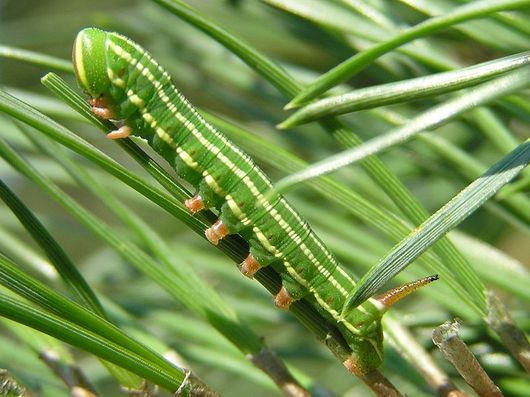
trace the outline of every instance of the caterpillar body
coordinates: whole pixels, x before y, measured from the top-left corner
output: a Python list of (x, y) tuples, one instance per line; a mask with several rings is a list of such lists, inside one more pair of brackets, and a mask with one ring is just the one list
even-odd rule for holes
[(196, 110), (174, 86), (168, 73), (140, 46), (122, 35), (89, 27), (81, 31), (76, 38), (73, 57), (76, 76), (81, 87), (89, 96), (93, 111), (102, 118), (119, 120), (121, 127), (107, 135), (116, 140), (130, 135), (144, 138), (152, 148), (173, 166), (179, 176), (197, 188), (197, 194), (185, 203), (192, 214), (208, 207), (219, 211), (219, 220), (206, 231), (206, 237), (215, 245), (228, 234), (238, 233), (249, 242), (250, 253), (240, 266), (241, 272), (250, 278), (264, 266), (272, 266), (282, 277), (282, 287), (274, 299), (278, 307), (287, 308), (292, 302), (304, 297), (311, 301), (326, 318), (336, 324), (354, 353), (344, 363), (353, 373), (364, 374), (379, 366), (383, 358), (381, 316), (394, 301), (434, 279), (430, 277), (390, 291), (377, 299), (370, 299), (351, 311), (343, 313), (344, 305), (355, 282), (339, 264), (333, 255), (302, 218), (281, 195), (265, 195), (272, 187), (270, 180), (254, 163), (252, 159), (220, 132), (202, 118)]

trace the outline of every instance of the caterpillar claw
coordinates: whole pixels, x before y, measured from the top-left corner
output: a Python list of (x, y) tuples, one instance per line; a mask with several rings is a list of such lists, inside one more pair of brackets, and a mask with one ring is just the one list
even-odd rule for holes
[(230, 233), (229, 232), (227, 228), (219, 218), (210, 228), (209, 228), (205, 231), (205, 235), (206, 237), (212, 244), (217, 245), (222, 238), (223, 238)]
[(289, 295), (288, 291), (282, 286), (280, 290), (275, 297), (275, 304), (278, 308), (283, 309), (288, 309), (293, 302), (293, 298)]
[(249, 253), (249, 254), (246, 258), (239, 266), (239, 268), (242, 274), (249, 278), (253, 278), (254, 274), (261, 269), (262, 265)]
[(126, 126), (122, 126), (117, 130), (112, 131), (106, 135), (107, 137), (108, 138), (113, 140), (115, 139), (119, 139), (126, 138), (132, 134), (132, 130), (130, 127)]
[(196, 195), (189, 199), (185, 200), (184, 204), (192, 214), (194, 214), (204, 209), (205, 209), (205, 205), (203, 201), (201, 196), (197, 194), (198, 195)]

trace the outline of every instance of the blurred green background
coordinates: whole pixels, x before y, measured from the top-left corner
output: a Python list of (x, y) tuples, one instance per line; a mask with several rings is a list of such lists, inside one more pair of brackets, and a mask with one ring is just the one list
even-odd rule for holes
[[(273, 127), (287, 116), (282, 108), (288, 100), (221, 45), (150, 1), (91, 0), (56, 1), (0, 0), (0, 43), (69, 59), (76, 32), (89, 25), (119, 32), (142, 44), (171, 74), (177, 86), (194, 105), (239, 124), (260, 137), (313, 162), (339, 151), (341, 147), (314, 123), (287, 131), (278, 131)], [(281, 395), (267, 377), (247, 363), (239, 352), (203, 320), (194, 317), (154, 283), (127, 264), (35, 186), (0, 161), (0, 177), (24, 200), (68, 253), (113, 314), (124, 322), (139, 321), (151, 334), (173, 348), (202, 379), (226, 396), (258, 396)], [(275, 309), (268, 293), (260, 285), (241, 276), (232, 262), (165, 212), (76, 155), (74, 159), (88, 170), (132, 210), (159, 232), (177, 256), (186, 260), (280, 356), (296, 368), (295, 373), (308, 383), (339, 395), (364, 395), (368, 392), (288, 313)], [(206, 16), (226, 27), (278, 62), (301, 81), (310, 81), (352, 54), (353, 48), (362, 49), (371, 44), (368, 26), (351, 26), (351, 30), (320, 26), (257, 1), (188, 1)], [(352, 272), (361, 275), (394, 244), (389, 238), (303, 186), (288, 197)], [(422, 141), (416, 141), (385, 152), (381, 157), (431, 213), (436, 210), (469, 183), (458, 170)], [(39, 108), (123, 164), (145, 176), (145, 172), (102, 135), (56, 101), (39, 82), (47, 69), (16, 60), (0, 58), (0, 85), (15, 96)], [(504, 41), (478, 37), (452, 29), (421, 42), (452, 65), (470, 65), (528, 49), (529, 41), (514, 33)], [(58, 379), (50, 375), (28, 346), (15, 337), (8, 322), (2, 321), (0, 339), (0, 365), (45, 397), (69, 395)], [(130, 235), (103, 204), (74, 183), (55, 161), (36, 150), (4, 116), (0, 116), (0, 134), (40, 170), (65, 188), (75, 199), (114, 226), (116, 234)], [(492, 245), (512, 258), (516, 267), (529, 265), (528, 232), (485, 208), (468, 218), (459, 230)], [(506, 395), (524, 395), (528, 383), (519, 388), (521, 369), (477, 319), (469, 315), (463, 334), (494, 379), (505, 386)], [(421, 292), (399, 305), (399, 319), (412, 327), (418, 340), (430, 351), (430, 330), (456, 314), (448, 301), (447, 307)], [(440, 70), (394, 51), (347, 82), (353, 87), (362, 87), (415, 77)], [(471, 119), (450, 123), (436, 132), (478, 160), (490, 165), (500, 157), (499, 150), (478, 133)], [(424, 380), (390, 347), (382, 370), (404, 391), (414, 396), (432, 395)], [(357, 165), (338, 172), (333, 176), (376, 205), (396, 211), (393, 204)], [(102, 395), (119, 395), (118, 386), (94, 357), (75, 350), (76, 361)], [(487, 285), (495, 287), (523, 328), (529, 328), (527, 300), (495, 282), (495, 269), (482, 273)], [(389, 130), (389, 124), (367, 111), (342, 117), (365, 140)], [(36, 247), (7, 208), (0, 206), (2, 252), (13, 250), (13, 237), (32, 247)], [(399, 25), (419, 23), (426, 16), (402, 2), (368, 1)], [(498, 117), (518, 140), (528, 137), (529, 116), (498, 108)], [(439, 102), (443, 97), (394, 106), (393, 110), (405, 116), (413, 116)], [(257, 159), (274, 181), (285, 175)], [(444, 287), (434, 285), (429, 288), (440, 296)], [(76, 88), (73, 75), (61, 75)], [(482, 253), (478, 250), (472, 263), (479, 264)], [(466, 241), (457, 237), (457, 246), (466, 247)], [(47, 281), (60, 290), (60, 283)], [(440, 360), (452, 375), (454, 370)]]

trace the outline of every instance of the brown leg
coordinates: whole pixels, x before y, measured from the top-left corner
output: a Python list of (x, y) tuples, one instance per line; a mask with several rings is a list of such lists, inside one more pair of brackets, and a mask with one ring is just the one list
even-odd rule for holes
[(204, 203), (200, 195), (196, 194), (198, 195), (196, 195), (189, 199), (185, 200), (185, 205), (189, 210), (192, 214), (194, 214), (204, 209), (205, 207)]
[(92, 112), (99, 117), (108, 120), (113, 118), (113, 114), (111, 110), (107, 108), (93, 106), (92, 108)]
[(246, 276), (246, 277), (253, 278), (254, 274), (261, 269), (261, 265), (249, 252), (249, 254), (244, 261), (240, 264), (239, 268), (242, 274)]
[(127, 138), (132, 133), (132, 129), (127, 126), (123, 126), (118, 129), (119, 130), (112, 131), (105, 136), (110, 139), (116, 139)]
[(113, 118), (113, 114), (109, 107), (109, 103), (107, 98), (105, 97), (100, 97), (96, 98), (92, 98), (88, 101), (92, 108), (93, 113), (100, 117), (104, 119), (111, 119)]
[(275, 297), (275, 305), (279, 308), (284, 309), (288, 309), (291, 304), (293, 303), (293, 299), (292, 298), (284, 287), (282, 286), (280, 290)]
[(208, 229), (204, 232), (207, 238), (212, 244), (217, 245), (222, 238), (229, 234), (227, 227), (223, 224), (221, 220), (219, 219)]

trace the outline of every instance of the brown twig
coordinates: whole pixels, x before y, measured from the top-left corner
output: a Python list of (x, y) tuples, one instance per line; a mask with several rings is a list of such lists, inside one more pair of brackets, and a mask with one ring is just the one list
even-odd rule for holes
[(97, 397), (97, 393), (83, 373), (80, 368), (73, 364), (64, 362), (55, 351), (50, 349), (45, 349), (39, 353), (39, 357), (65, 384), (70, 390), (73, 396), (93, 397)]
[(274, 352), (266, 347), (264, 347), (258, 354), (247, 355), (247, 358), (258, 368), (270, 376), (270, 377), (287, 396), (296, 397), (309, 397), (312, 395), (297, 382), (288, 370), (283, 361), (280, 360)]
[(502, 397), (503, 395), (499, 388), (493, 382), (481, 366), (467, 346), (458, 335), (459, 324), (456, 322), (446, 322), (433, 331), (433, 341), (439, 348), (447, 360), (451, 362), (466, 382), (476, 391), (479, 396), (490, 397)]
[[(187, 395), (191, 397), (219, 397), (220, 395), (215, 391), (210, 388), (210, 387), (197, 377), (195, 375), (191, 374), (188, 379), (188, 381), (192, 386), (190, 391)], [(176, 397), (180, 396), (177, 390), (175, 394)]]
[[(186, 375), (178, 390), (174, 394), (175, 397), (183, 396), (198, 397), (219, 397), (218, 393), (212, 389), (199, 378), (193, 374), (190, 370), (186, 370)], [(137, 388), (130, 388), (122, 387), (122, 390), (131, 397), (154, 397), (158, 396), (160, 390), (158, 386), (144, 380)], [(163, 355), (167, 360), (182, 368), (189, 368), (189, 366), (181, 356), (175, 350), (169, 350)]]
[(417, 370), (436, 392), (439, 397), (467, 397), (467, 395), (458, 389), (450, 379), (448, 375), (438, 366), (432, 358), (417, 341), (408, 328), (395, 319), (392, 313), (387, 313), (383, 322), (385, 325), (385, 337), (392, 345), (410, 364), (414, 366)]
[(487, 291), (488, 301), (488, 316), (486, 320), (491, 327), (498, 335), (512, 354), (528, 373), (530, 373), (530, 344), (526, 336), (516, 325), (508, 312), (500, 300), (492, 291)]
[(16, 379), (5, 369), (0, 369), (0, 396), (12, 396), (10, 395), (21, 397), (35, 397), (35, 395), (24, 386)]
[(402, 395), (389, 380), (385, 377), (378, 370), (374, 370), (360, 377), (363, 382), (374, 392), (376, 396), (381, 397), (402, 397)]
[(142, 383), (138, 388), (130, 388), (122, 386), (121, 389), (130, 397), (156, 397), (158, 394), (158, 386), (151, 384), (144, 379)]

